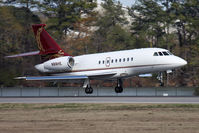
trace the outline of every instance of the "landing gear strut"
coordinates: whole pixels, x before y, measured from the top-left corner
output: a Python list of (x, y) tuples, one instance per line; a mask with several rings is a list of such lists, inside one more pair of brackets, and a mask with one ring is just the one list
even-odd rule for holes
[(93, 89), (90, 84), (90, 80), (88, 79), (87, 78), (84, 82), (83, 88), (85, 88), (85, 93), (88, 94), (92, 94), (93, 93)]
[(122, 93), (123, 92), (122, 81), (121, 79), (117, 79), (117, 86), (115, 88), (115, 92), (118, 93)]

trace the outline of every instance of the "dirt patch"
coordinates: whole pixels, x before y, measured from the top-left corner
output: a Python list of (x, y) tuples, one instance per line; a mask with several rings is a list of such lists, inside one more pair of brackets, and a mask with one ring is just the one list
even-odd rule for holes
[(75, 133), (79, 132), (84, 133), (89, 133), (93, 132), (98, 133), (106, 132), (121, 133), (121, 132), (128, 133), (165, 133), (169, 132), (176, 133), (195, 133), (199, 132), (199, 105), (194, 105), (170, 104), (166, 105), (150, 104), (88, 104), (0, 104), (0, 133), (14, 133), (29, 132), (56, 133), (54, 132), (63, 133)]

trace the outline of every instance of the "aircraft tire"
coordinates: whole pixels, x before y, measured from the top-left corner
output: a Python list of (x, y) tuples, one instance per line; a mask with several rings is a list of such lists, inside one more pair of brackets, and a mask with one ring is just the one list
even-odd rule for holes
[(119, 93), (122, 93), (123, 92), (123, 88), (121, 87), (119, 87)]
[(86, 87), (85, 89), (85, 93), (88, 94), (92, 94), (93, 92), (93, 88), (91, 87)]
[(116, 86), (115, 88), (115, 92), (118, 93), (122, 93), (123, 92), (123, 88), (121, 87)]
[(119, 87), (116, 86), (115, 88), (115, 92), (118, 93), (119, 93)]
[(93, 93), (93, 89), (94, 88), (90, 87), (90, 93), (88, 94), (92, 94)]
[(164, 83), (160, 83), (160, 86), (163, 87), (164, 87)]

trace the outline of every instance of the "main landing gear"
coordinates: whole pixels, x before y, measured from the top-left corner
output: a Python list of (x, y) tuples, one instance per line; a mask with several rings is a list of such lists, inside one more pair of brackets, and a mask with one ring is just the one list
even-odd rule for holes
[[(85, 93), (88, 94), (92, 94), (93, 93), (93, 89), (90, 84), (90, 80), (88, 79), (87, 78), (84, 82), (83, 88), (85, 88)], [(123, 84), (121, 79), (117, 79), (117, 86), (115, 88), (115, 92), (118, 93), (122, 93), (123, 91)]]
[(88, 79), (87, 78), (84, 82), (83, 88), (85, 88), (85, 93), (88, 94), (92, 94), (93, 93), (93, 89), (90, 84), (90, 80)]
[(85, 89), (85, 93), (88, 94), (92, 94), (93, 93), (93, 89), (90, 85), (90, 88), (88, 85)]
[(117, 79), (117, 86), (115, 88), (115, 92), (118, 93), (122, 93), (123, 92), (122, 81), (121, 79)]

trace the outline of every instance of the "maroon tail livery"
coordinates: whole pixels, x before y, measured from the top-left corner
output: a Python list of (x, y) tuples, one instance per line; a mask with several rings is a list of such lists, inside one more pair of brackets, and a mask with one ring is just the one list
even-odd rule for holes
[(38, 53), (42, 56), (42, 60), (44, 56), (45, 57), (44, 61), (45, 60), (56, 58), (62, 56), (70, 56), (62, 50), (59, 46), (47, 32), (44, 28), (46, 25), (47, 24), (34, 24), (36, 25), (32, 25), (32, 27), (38, 46), (38, 47), (40, 51), (40, 53)]
[(69, 56), (69, 54), (65, 53), (53, 39), (47, 32), (44, 28), (47, 25), (45, 24), (36, 24), (32, 25), (32, 28), (38, 45), (39, 51), (36, 51), (24, 53), (15, 55), (7, 56), (5, 57), (7, 58), (11, 58), (27, 56), (36, 55), (40, 55), (42, 60), (43, 61), (44, 61), (55, 58), (63, 56)]

